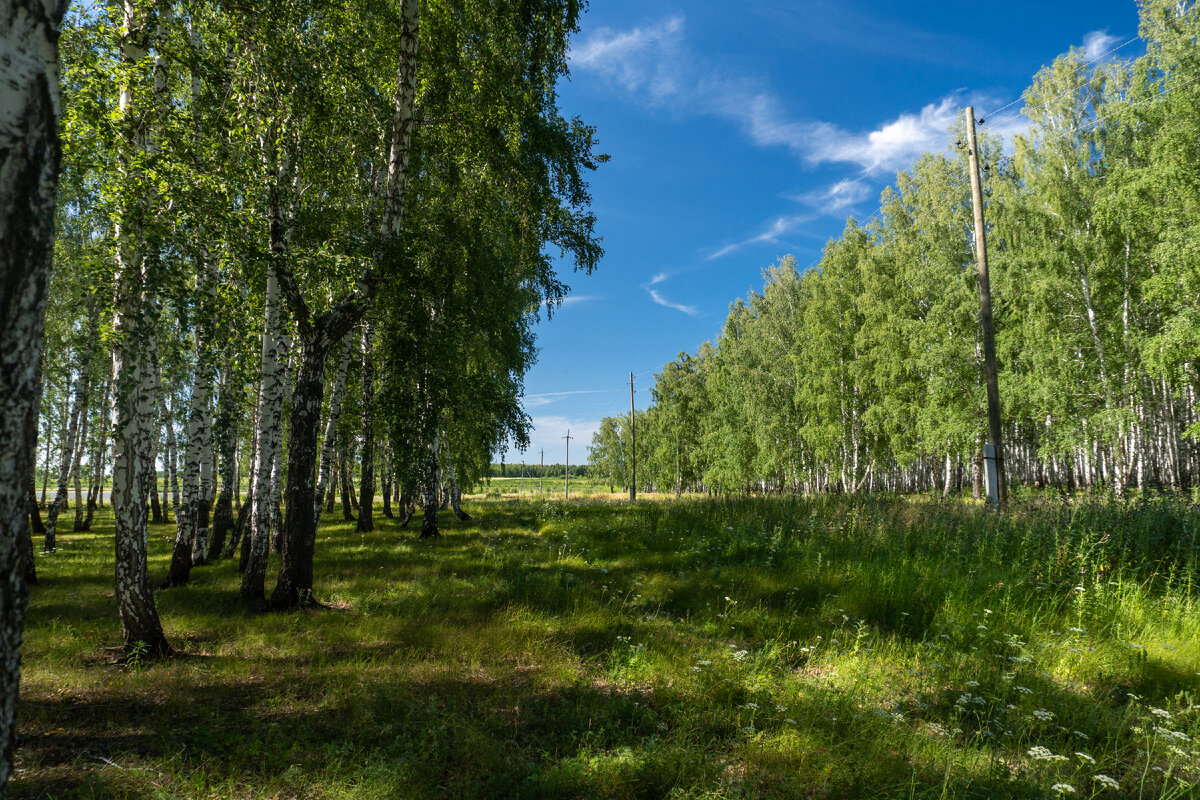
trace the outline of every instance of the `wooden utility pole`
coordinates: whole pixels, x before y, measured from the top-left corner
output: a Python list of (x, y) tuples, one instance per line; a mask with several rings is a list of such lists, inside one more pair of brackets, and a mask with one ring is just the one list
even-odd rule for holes
[(637, 481), (636, 474), (636, 469), (637, 465), (636, 458), (636, 420), (634, 396), (634, 376), (631, 370), (630, 374), (631, 428), (631, 452), (632, 474), (629, 490), (629, 498), (631, 502), (636, 501), (636, 485)]
[(566, 441), (566, 463), (564, 471), (565, 483), (565, 499), (569, 501), (569, 443), (572, 438), (568, 429), (567, 434), (563, 437)]
[(984, 449), (985, 476), (988, 482), (988, 499), (990, 504), (1003, 509), (1006, 505), (1006, 485), (1002, 441), (1000, 406), (985, 229), (983, 202), (976, 131), (976, 121), (973, 107), (967, 107), (966, 114), (969, 167), (974, 213), (975, 239), (980, 297), (980, 323), (983, 342), (987, 395), (989, 442)]

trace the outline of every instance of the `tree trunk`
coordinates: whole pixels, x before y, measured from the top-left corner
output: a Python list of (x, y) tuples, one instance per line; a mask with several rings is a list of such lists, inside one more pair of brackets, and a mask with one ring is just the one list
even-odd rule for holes
[[(197, 497), (195, 502), (194, 519), (195, 531), (191, 556), (193, 566), (208, 564), (209, 550), (209, 524), (213, 490), (213, 414), (211, 401), (206, 400), (202, 408), (200, 424), (200, 452)], [(207, 382), (211, 392), (212, 375), (210, 362)], [(211, 343), (208, 347), (211, 362)]]
[(472, 519), (461, 507), (461, 492), (457, 482), (452, 460), (447, 457), (447, 471), (451, 505), (454, 513), (459, 520), (464, 521)]
[(438, 522), (439, 502), (439, 468), (438, 415), (431, 398), (425, 399), (425, 441), (420, 450), (422, 483), (421, 487), (423, 515), (421, 538), (440, 537)]
[(218, 408), (214, 428), (220, 462), (221, 488), (213, 514), (211, 542), (209, 548), (210, 557), (216, 559), (222, 556), (227, 536), (234, 522), (233, 507), (238, 479), (237, 472), (238, 413), (241, 402), (241, 382), (231, 375), (232, 351), (227, 347), (224, 360), (226, 367), (222, 370), (218, 399)]
[[(149, 581), (147, 562), (147, 496), (152, 486), (156, 395), (155, 362), (157, 311), (153, 292), (148, 283), (148, 256), (141, 248), (144, 239), (141, 222), (147, 215), (148, 197), (141, 192), (122, 201), (114, 226), (117, 266), (114, 278), (113, 327), (113, 469), (112, 502), (115, 524), (115, 596), (127, 654), (156, 658), (167, 656), (171, 651), (162, 630)], [(139, 157), (148, 147), (134, 120), (145, 110), (135, 106), (133, 88), (128, 82), (121, 87), (120, 107), (124, 132), (120, 156), (122, 169), (134, 185), (138, 183)], [(133, 2), (126, 2), (120, 57), (123, 65), (131, 65), (149, 55)]]
[(415, 513), (415, 505), (412, 497), (406, 493), (401, 495), (400, 503), (403, 515), (401, 527), (406, 529)]
[(390, 459), (391, 454), (386, 437), (379, 458), (381, 473), (381, 490), (383, 501), (383, 514), (385, 518), (390, 519), (394, 517), (392, 506), (392, 473)]
[(95, 509), (102, 500), (103, 488), (105, 480), (105, 459), (108, 449), (108, 438), (109, 425), (104, 422), (104, 413), (109, 408), (112, 384), (111, 371), (105, 382), (105, 388), (102, 396), (101, 411), (101, 421), (97, 428), (97, 446), (93, 452), (90, 467), (90, 481), (92, 485), (89, 491), (86, 513), (80, 531), (90, 531)]
[(324, 370), (328, 347), (327, 336), (317, 336), (315, 341), (303, 339), (292, 404), (288, 460), (289, 475), (285, 498), (286, 514), (282, 540), (280, 573), (270, 603), (273, 608), (292, 608), (308, 604), (312, 598), (316, 521), (313, 512), (315, 493), (315, 466), (317, 459), (317, 439), (324, 388)]
[[(275, 271), (271, 270), (267, 278), (265, 323), (262, 341), (261, 374), (258, 419), (258, 444), (252, 476), (253, 509), (250, 522), (248, 558), (242, 576), (241, 594), (245, 600), (257, 602), (265, 599), (265, 579), (270, 539), (272, 468), (282, 440), (282, 409), (284, 378), (282, 300)], [(272, 241), (272, 249), (282, 245), (281, 233), (278, 242)]]
[(71, 469), (74, 487), (75, 500), (74, 505), (74, 517), (72, 529), (76, 533), (82, 528), (84, 509), (84, 502), (82, 484), (82, 472), (81, 468), (82, 454), (86, 448), (90, 430), (90, 421), (87, 407), (84, 408), (82, 417), (79, 436)]
[[(247, 561), (249, 557), (249, 539), (247, 535), (253, 510), (253, 466), (257, 461), (259, 434), (259, 428), (256, 411), (252, 428), (250, 433), (251, 443), (249, 463), (251, 467), (250, 485), (245, 499), (240, 506), (232, 535), (226, 549), (226, 557), (232, 557), (235, 552), (239, 552), (239, 562), (238, 567), (239, 573), (243, 573)], [(259, 404), (256, 401), (256, 409)]]
[(350, 493), (353, 487), (350, 475), (348, 463), (349, 458), (344, 448), (340, 456), (340, 471), (339, 484), (344, 521), (355, 521), (353, 505)]
[(46, 529), (43, 552), (53, 552), (56, 547), (57, 516), (67, 507), (69, 483), (72, 477), (72, 467), (78, 464), (76, 452), (79, 447), (79, 433), (82, 416), (87, 413), (87, 399), (90, 392), (90, 367), (98, 347), (99, 335), (99, 314), (98, 305), (93, 298), (89, 305), (89, 322), (87, 340), (74, 385), (74, 394), (66, 434), (61, 444), (57, 488), (54, 499), (47, 512)]
[(373, 333), (370, 322), (366, 321), (363, 326), (362, 341), (362, 415), (363, 433), (360, 508), (356, 530), (361, 533), (373, 531), (373, 504), (375, 492), (374, 454), (375, 448), (374, 423), (374, 366), (371, 352)]
[(315, 521), (319, 524), (330, 478), (333, 459), (335, 451), (336, 427), (340, 415), (342, 399), (345, 390), (350, 356), (353, 346), (353, 337), (349, 332), (343, 339), (338, 371), (330, 397), (329, 414), (326, 424), (322, 444), (314, 507)]
[(282, 429), (279, 445), (276, 449), (272, 464), (270, 502), (270, 553), (277, 553), (281, 551), (281, 541), (283, 526), (282, 507), (283, 465), (283, 443), (286, 438), (290, 443), (290, 437), (287, 413), (294, 391), (293, 372), (296, 368), (292, 337), (284, 326), (283, 350), (288, 355), (284, 366), (284, 391), (280, 414)]
[[(27, 585), (37, 585), (37, 580), (32, 533), (44, 534), (45, 530), (41, 519), (37, 501), (34, 470), (36, 459), (36, 452), (39, 423), (38, 419), (43, 389), (42, 374), (39, 357), (39, 368), (34, 370), (32, 397), (25, 425), (25, 440), (28, 444), (29, 462), (26, 478), (28, 491), (27, 498), (27, 509), (23, 518), (29, 524), (14, 530), (18, 548), (23, 554), (25, 580)], [(0, 368), (5, 370), (4, 377), (9, 374), (7, 365)], [(5, 410), (10, 407), (4, 404)], [(5, 257), (0, 252), (0, 258)], [(0, 625), (3, 619), (0, 615)]]
[(54, 235), (55, 204), (60, 151), (57, 134), (58, 94), (57, 63), (58, 26), (66, 9), (66, 1), (0, 0), (0, 27), (5, 57), (0, 62), (0, 205), (0, 796), (6, 795), (17, 738), (15, 713), (19, 692), (21, 644), (28, 589), (25, 580), (29, 560), (22, 556), (23, 540), (29, 536), (29, 488), (34, 470), (36, 438), (30, 438), (29, 420), (39, 414), (37, 384), (44, 333), (44, 317)]

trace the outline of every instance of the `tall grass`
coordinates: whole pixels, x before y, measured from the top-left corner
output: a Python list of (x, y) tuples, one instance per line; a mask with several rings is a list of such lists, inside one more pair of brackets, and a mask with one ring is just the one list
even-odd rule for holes
[[(181, 656), (165, 664), (115, 665), (118, 640), (111, 588), (111, 529), (64, 537), (59, 553), (41, 559), (27, 630), (16, 797), (898, 797), (1191, 797), (1200, 772), (1196, 741), (1200, 733), (1200, 620), (1195, 583), (1200, 510), (1175, 499), (1071, 503), (1027, 501), (1001, 516), (959, 501), (821, 497), (667, 502), (483, 502), (469, 523), (451, 523), (442, 541), (422, 542), (388, 522), (364, 537), (341, 523), (321, 527), (316, 575), (320, 594), (333, 608), (290, 615), (256, 615), (239, 605), (234, 564), (196, 570), (193, 585), (158, 593), (160, 610)], [(152, 571), (166, 572), (170, 530), (152, 532)]]

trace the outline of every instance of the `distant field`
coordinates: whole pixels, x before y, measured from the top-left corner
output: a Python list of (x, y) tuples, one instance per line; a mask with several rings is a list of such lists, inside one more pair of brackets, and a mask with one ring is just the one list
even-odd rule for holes
[[(422, 542), (390, 520), (367, 536), (338, 521), (321, 526), (316, 567), (317, 595), (332, 608), (292, 614), (250, 614), (238, 600), (235, 563), (193, 570), (193, 584), (157, 594), (165, 628), (180, 655), (166, 664), (113, 665), (119, 634), (113, 603), (111, 519), (92, 534), (61, 534), (58, 553), (41, 557), (27, 625), (15, 797), (296, 798), (673, 798), (1194, 797), (1200, 773), (1200, 623), (1196, 505), (1168, 500), (1115, 504), (1024, 503), (1002, 517), (966, 503), (887, 498), (652, 502), (469, 501), (470, 523), (445, 519), (443, 539)], [(165, 575), (172, 528), (151, 530), (152, 574)]]

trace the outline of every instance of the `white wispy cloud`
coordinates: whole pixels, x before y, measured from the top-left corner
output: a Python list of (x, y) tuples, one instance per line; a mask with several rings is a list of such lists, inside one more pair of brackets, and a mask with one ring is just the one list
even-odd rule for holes
[(659, 291), (647, 286), (647, 290), (654, 302), (667, 308), (682, 312), (690, 316), (698, 316), (700, 312), (697, 306), (675, 303), (665, 298)]
[(561, 302), (562, 307), (575, 305), (587, 302), (598, 301), (604, 299), (604, 297), (592, 295), (574, 295), (564, 298)]
[[(944, 97), (913, 112), (905, 112), (869, 131), (852, 131), (828, 122), (796, 119), (787, 113), (776, 96), (749, 78), (697, 71), (696, 66), (705, 60), (688, 51), (684, 42), (684, 18), (675, 16), (621, 33), (605, 27), (582, 41), (571, 50), (572, 67), (595, 74), (654, 104), (668, 103), (680, 111), (721, 117), (741, 125), (750, 139), (759, 147), (784, 147), (810, 163), (851, 163), (872, 174), (905, 168), (926, 151), (943, 149), (948, 143), (948, 128), (967, 99), (958, 94)], [(1098, 32), (1088, 37), (1108, 35)]]
[(647, 91), (654, 98), (663, 99), (679, 91), (677, 48), (682, 36), (684, 20), (681, 16), (673, 16), (643, 27), (639, 26), (627, 31), (617, 31), (604, 27), (572, 46), (569, 55), (571, 66), (589, 70), (617, 83), (630, 92)]
[(1122, 41), (1121, 37), (1109, 34), (1107, 30), (1098, 30), (1087, 33), (1083, 39), (1083, 46), (1085, 58), (1090, 62), (1095, 62), (1103, 57), (1118, 44)]
[(832, 126), (826, 131), (830, 135), (821, 139), (810, 158), (816, 161), (849, 161), (860, 164), (867, 172), (892, 171), (905, 167), (926, 152), (941, 150), (948, 144), (948, 130), (960, 111), (962, 101), (957, 97), (947, 97), (935, 104), (926, 105), (918, 114), (906, 113), (865, 135), (846, 135)]
[(768, 242), (776, 242), (785, 234), (795, 230), (799, 226), (816, 218), (814, 215), (792, 215), (790, 216), (780, 216), (773, 219), (761, 233), (740, 241), (726, 245), (705, 258), (710, 261), (718, 259), (750, 245)]
[(656, 304), (693, 316), (699, 316), (700, 310), (695, 306), (677, 303), (670, 301), (658, 290), (653, 287), (661, 284), (673, 276), (668, 271), (660, 271), (653, 276), (643, 287)]
[(565, 397), (582, 395), (612, 393), (621, 390), (609, 389), (600, 389), (598, 390), (576, 390), (525, 395), (523, 399), (523, 405), (527, 408), (536, 408), (551, 404)]
[(788, 198), (830, 214), (835, 213), (867, 200), (872, 194), (872, 187), (860, 180), (847, 178), (837, 182), (821, 190), (792, 196)]
[[(606, 299), (602, 296), (590, 295), (571, 295), (554, 304), (554, 310), (557, 310), (588, 302), (598, 301)], [(543, 300), (541, 303), (541, 309), (549, 309), (551, 303), (547, 300)]]

